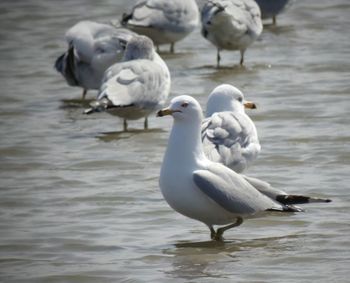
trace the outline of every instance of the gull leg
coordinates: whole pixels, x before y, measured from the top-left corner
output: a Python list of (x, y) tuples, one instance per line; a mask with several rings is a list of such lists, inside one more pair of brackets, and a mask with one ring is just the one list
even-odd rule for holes
[(220, 51), (218, 47), (217, 52), (217, 68), (221, 67), (220, 66), (220, 62), (221, 59), (220, 55)]
[(174, 44), (173, 41), (170, 45), (170, 53), (174, 53)]
[(210, 230), (210, 236), (212, 240), (214, 240), (216, 236), (216, 233), (213, 227), (214, 226), (209, 225), (208, 226)]
[(128, 128), (127, 121), (125, 118), (123, 121), (123, 129), (126, 133), (128, 131), (127, 126)]
[(243, 66), (244, 60), (244, 56), (245, 50), (240, 50), (241, 57), (240, 61), (240, 65)]
[(236, 222), (231, 224), (217, 229), (217, 230), (215, 234), (213, 239), (217, 241), (222, 241), (223, 239), (223, 233), (227, 230), (240, 225), (243, 223), (243, 218), (238, 216)]
[(83, 89), (82, 98), (82, 100), (86, 100), (85, 99), (87, 93), (87, 89)]
[(272, 19), (272, 23), (275, 27), (276, 23), (276, 16), (273, 16)]
[(144, 124), (144, 129), (147, 130), (148, 128), (148, 117), (145, 117)]

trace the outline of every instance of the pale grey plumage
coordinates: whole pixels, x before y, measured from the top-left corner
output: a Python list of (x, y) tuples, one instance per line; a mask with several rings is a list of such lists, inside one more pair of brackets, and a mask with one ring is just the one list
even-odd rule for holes
[(84, 90), (84, 97), (88, 89), (99, 89), (103, 75), (106, 69), (113, 64), (122, 60), (127, 42), (135, 33), (122, 28), (116, 28), (109, 25), (90, 21), (81, 21), (69, 29), (66, 33), (65, 37), (68, 44), (68, 50), (58, 58), (55, 63), (56, 70), (61, 73), (69, 85), (82, 87)]
[(220, 50), (224, 49), (229, 50), (239, 50), (241, 54), (240, 64), (243, 65), (244, 59), (244, 53), (248, 46), (254, 42), (258, 38), (261, 33), (263, 28), (261, 20), (260, 9), (254, 0), (207, 0), (201, 11), (202, 35), (217, 47), (217, 66), (220, 67)]
[[(203, 151), (200, 133), (200, 129), (202, 121), (202, 112), (199, 103), (192, 97), (184, 95), (174, 98), (171, 102), (169, 107), (158, 112), (158, 116), (173, 115), (174, 121), (162, 165), (159, 182), (161, 191), (165, 199), (174, 210), (186, 216), (205, 223), (210, 229), (212, 239), (220, 240), (224, 231), (237, 226), (243, 222), (243, 218), (257, 216), (267, 211), (301, 211), (292, 204), (310, 202), (311, 198), (303, 196), (283, 195), (276, 195), (273, 189), (265, 188), (266, 184), (254, 179), (249, 179), (233, 171), (221, 164), (210, 161), (205, 155)], [(227, 226), (214, 230), (213, 225), (227, 225)], [(318, 201), (327, 202), (330, 200), (318, 199)]]
[(145, 128), (147, 128), (147, 116), (151, 113), (159, 109), (165, 102), (170, 90), (170, 73), (165, 63), (155, 51), (151, 40), (144, 36), (134, 36), (128, 43), (124, 57), (123, 62), (114, 64), (106, 70), (96, 101), (91, 104), (92, 108), (85, 111), (85, 113), (89, 114), (95, 111), (106, 110), (111, 114), (124, 118), (124, 130), (127, 130), (126, 120), (133, 120), (145, 117)]
[(232, 174), (232, 171), (218, 163), (212, 163), (204, 170), (198, 170), (193, 172), (193, 179), (198, 188), (225, 209), (235, 215), (242, 216), (254, 215), (258, 211), (264, 211), (269, 209), (283, 211), (283, 206), (274, 201), (258, 191), (243, 178), (238, 177), (239, 175)]
[(170, 1), (166, 0), (140, 0), (132, 7), (131, 12), (123, 14), (122, 25), (140, 34), (146, 35), (151, 38), (156, 46), (163, 44), (171, 44), (171, 51), (174, 51), (173, 47), (174, 43), (182, 39), (192, 32), (197, 25), (199, 20), (199, 11), (196, 2), (193, 0), (174, 0)]
[(250, 164), (256, 159), (261, 149), (256, 128), (253, 122), (245, 112), (243, 107), (256, 108), (255, 104), (244, 100), (244, 95), (240, 90), (231, 85), (223, 84), (216, 87), (211, 93), (208, 98), (206, 116), (208, 117), (202, 121), (201, 133), (204, 151), (207, 157), (212, 161), (221, 163), (239, 173), (247, 169)]

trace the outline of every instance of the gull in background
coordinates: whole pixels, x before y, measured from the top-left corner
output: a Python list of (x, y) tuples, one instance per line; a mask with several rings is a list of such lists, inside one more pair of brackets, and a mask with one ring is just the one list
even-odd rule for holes
[(80, 21), (66, 32), (65, 38), (68, 44), (68, 50), (56, 59), (55, 65), (55, 69), (60, 72), (70, 86), (77, 86), (83, 88), (82, 98), (84, 99), (88, 89), (99, 89), (103, 75), (106, 69), (113, 64), (121, 60), (123, 56), (126, 44), (135, 33), (126, 29), (113, 27), (109, 25), (90, 21)]
[[(188, 217), (202, 222), (209, 227), (212, 240), (222, 240), (223, 233), (227, 230), (242, 224), (244, 218), (256, 217), (268, 211), (287, 212), (298, 212), (302, 210), (294, 204), (313, 202), (328, 202), (332, 200), (296, 195), (289, 195), (281, 191), (266, 187), (266, 191), (259, 191), (243, 177), (222, 164), (210, 161), (204, 154), (201, 138), (202, 110), (198, 102), (190, 96), (184, 95), (173, 98), (168, 108), (159, 111), (157, 115), (161, 117), (170, 114), (174, 120), (160, 172), (159, 186), (166, 201), (174, 210)], [(226, 225), (215, 230), (213, 225)], [(251, 182), (263, 182), (252, 178)]]
[(272, 0), (274, 1), (268, 0), (255, 0), (259, 6), (260, 7), (262, 19), (272, 18), (273, 24), (274, 25), (276, 25), (276, 19), (277, 15), (283, 11), (287, 4), (288, 4), (289, 0)]
[(144, 129), (148, 129), (148, 121), (147, 117), (153, 112), (160, 109), (169, 95), (170, 89), (170, 74), (167, 65), (155, 51), (153, 43), (148, 37), (136, 35), (130, 39), (126, 47), (125, 53), (122, 62), (114, 64), (106, 70), (100, 90), (96, 100), (90, 104), (91, 108), (86, 110), (84, 114), (90, 114), (95, 112), (106, 111), (111, 114), (118, 116), (124, 119), (123, 128), (127, 132), (127, 120), (136, 120), (144, 117)]
[(195, 0), (174, 0), (170, 1), (166, 0), (140, 0), (132, 8), (130, 13), (124, 13), (121, 23), (124, 27), (128, 28), (137, 33), (145, 35), (151, 38), (159, 51), (159, 45), (166, 44), (170, 44), (170, 52), (174, 53), (174, 44), (185, 37), (195, 29), (199, 21), (199, 10)]
[(202, 123), (201, 134), (204, 151), (207, 157), (212, 161), (221, 163), (238, 173), (243, 172), (257, 157), (261, 149), (256, 128), (253, 122), (245, 112), (244, 108), (256, 109), (256, 105), (252, 102), (244, 100), (244, 96), (242, 92), (234, 86), (227, 84), (222, 84), (215, 88), (208, 97), (206, 113), (206, 117)]
[(201, 11), (201, 16), (202, 28), (201, 32), (204, 37), (217, 47), (217, 67), (220, 67), (220, 52), (222, 49), (229, 50), (239, 50), (241, 55), (240, 64), (242, 66), (244, 62), (244, 54), (247, 47), (253, 43), (260, 35), (263, 28), (261, 19), (260, 10), (257, 4), (254, 0), (207, 0)]

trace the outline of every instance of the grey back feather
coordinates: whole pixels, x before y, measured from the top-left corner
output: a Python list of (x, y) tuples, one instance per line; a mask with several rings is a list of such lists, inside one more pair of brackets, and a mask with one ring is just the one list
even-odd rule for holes
[(252, 186), (243, 178), (235, 172), (220, 164), (216, 163), (212, 163), (206, 170), (198, 170), (193, 173), (193, 179), (198, 188), (209, 197), (229, 212), (239, 215), (250, 215), (270, 209), (282, 210), (282, 206), (261, 193)]

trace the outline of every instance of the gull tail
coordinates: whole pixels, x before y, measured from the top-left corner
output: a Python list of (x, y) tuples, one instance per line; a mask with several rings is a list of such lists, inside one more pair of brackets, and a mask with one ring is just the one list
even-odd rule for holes
[(54, 67), (56, 70), (58, 72), (62, 74), (64, 73), (64, 62), (66, 55), (66, 53), (63, 53), (62, 55), (57, 58), (55, 62)]
[(285, 212), (304, 212), (304, 210), (300, 207), (293, 205), (283, 205), (279, 208), (272, 208), (265, 210), (268, 211)]
[(328, 199), (313, 197), (298, 195), (277, 195), (276, 198), (276, 200), (282, 204), (287, 205), (299, 204), (312, 203), (327, 203), (333, 201), (330, 199)]
[(122, 15), (122, 19), (120, 23), (120, 24), (125, 27), (126, 26), (127, 26), (129, 20), (133, 18), (133, 14), (131, 13), (129, 14), (125, 13)]
[(85, 109), (83, 113), (88, 115), (96, 112), (101, 112), (105, 111), (108, 107), (110, 102), (109, 101), (107, 98), (102, 98), (104, 99), (94, 101), (90, 103), (91, 108)]

